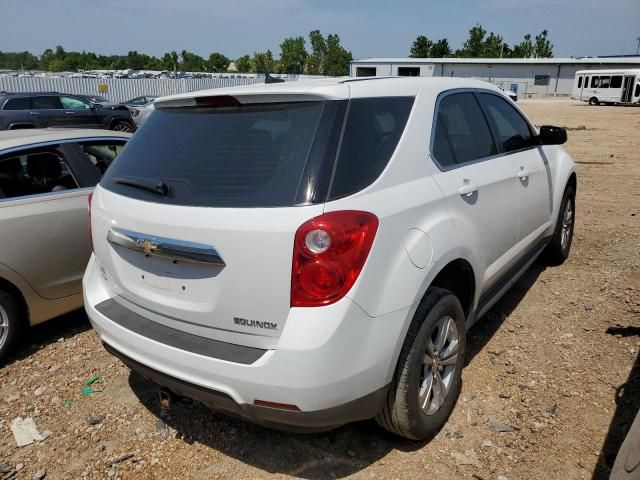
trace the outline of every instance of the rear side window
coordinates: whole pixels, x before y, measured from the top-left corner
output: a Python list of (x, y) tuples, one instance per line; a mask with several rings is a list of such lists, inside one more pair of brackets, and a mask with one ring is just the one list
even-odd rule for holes
[[(266, 207), (289, 206), (296, 204), (298, 190), (303, 184), (313, 190), (312, 182), (305, 173), (308, 159), (315, 155), (314, 138), (321, 138), (318, 148), (329, 148), (337, 142), (320, 133), (324, 127), (322, 122), (323, 112), (330, 110), (339, 102), (300, 102), (216, 108), (191, 108), (157, 109), (151, 114), (144, 127), (128, 143), (122, 154), (117, 157), (100, 184), (110, 190), (130, 197), (167, 204), (217, 207)], [(162, 181), (171, 189), (167, 195), (162, 196), (121, 183), (122, 178)]]
[(582, 82), (583, 78), (581, 75), (579, 78), (578, 76), (578, 81), (577, 88), (581, 88), (582, 86)]
[(58, 97), (56, 96), (37, 96), (31, 98), (31, 109), (61, 109), (62, 106)]
[(444, 122), (442, 119), (440, 114), (436, 123), (436, 128), (434, 140), (433, 151), (435, 157), (442, 167), (448, 167), (454, 164), (455, 162), (449, 141), (444, 126)]
[(500, 144), (503, 152), (509, 152), (524, 149), (533, 146), (534, 142), (534, 137), (528, 124), (524, 118), (517, 112), (515, 108), (506, 101), (496, 95), (488, 94), (479, 94), (478, 97), (485, 110), (497, 136), (497, 140)]
[[(437, 122), (442, 124), (450, 143), (455, 163), (460, 164), (497, 154), (497, 149), (492, 137), (491, 132), (479, 105), (473, 94), (465, 92), (447, 95), (440, 101)], [(434, 150), (435, 159), (443, 166), (437, 154)]]
[(29, 97), (17, 97), (19, 98), (14, 98), (7, 101), (4, 106), (3, 110), (29, 110)]
[(342, 140), (335, 173), (330, 192), (329, 199), (333, 199), (343, 197), (361, 190), (369, 185), (378, 178), (388, 163), (397, 146), (406, 125), (414, 101), (414, 97), (390, 97), (386, 98), (369, 98), (355, 99), (351, 102)]

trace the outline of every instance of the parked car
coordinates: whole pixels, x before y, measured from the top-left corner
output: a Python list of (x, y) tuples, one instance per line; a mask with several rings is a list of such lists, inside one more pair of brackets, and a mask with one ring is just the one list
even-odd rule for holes
[(0, 277), (0, 362), (17, 342), (24, 327), (37, 324), (82, 306), (81, 279), (91, 251), (88, 228), (87, 198), (108, 166), (119, 153), (131, 134), (92, 130), (34, 130), (0, 132)]
[(142, 126), (146, 122), (148, 118), (154, 110), (154, 105), (155, 104), (151, 103), (146, 106), (141, 108), (136, 109), (135, 113), (133, 113), (133, 118), (138, 128)]
[(141, 97), (136, 97), (124, 102), (125, 105), (133, 107), (143, 107), (148, 105), (152, 103), (159, 97), (157, 96), (139, 96)]
[(212, 90), (158, 99), (152, 116), (110, 168), (92, 196), (91, 217), (94, 251), (84, 277), (85, 306), (92, 324), (107, 349), (132, 368), (161, 386), (165, 401), (174, 393), (266, 425), (316, 430), (374, 417), (387, 430), (411, 439), (425, 439), (443, 426), (459, 395), (467, 329), (503, 295), (542, 252), (554, 263), (562, 263), (570, 253), (574, 223), (576, 176), (572, 159), (559, 145), (566, 141), (565, 129), (545, 125), (537, 131), (522, 112), (497, 87), (481, 81), (458, 78), (404, 78), (400, 77), (285, 83)]
[(48, 92), (36, 93), (12, 93), (0, 92), (0, 130), (55, 127), (86, 128), (101, 128), (124, 132), (134, 132), (136, 127), (129, 109), (123, 105), (115, 105), (104, 106), (96, 104), (75, 95)]

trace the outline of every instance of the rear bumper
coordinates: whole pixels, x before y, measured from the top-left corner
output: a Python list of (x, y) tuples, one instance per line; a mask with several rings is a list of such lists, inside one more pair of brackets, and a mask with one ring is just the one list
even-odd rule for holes
[[(128, 322), (114, 317), (113, 311), (105, 310), (104, 305), (117, 300), (102, 277), (92, 256), (84, 280), (85, 307), (92, 325), (108, 350), (144, 376), (179, 395), (196, 399), (209, 406), (262, 424), (308, 430), (324, 430), (349, 422), (373, 417), (382, 409), (388, 385), (391, 381), (410, 310), (406, 309), (375, 318), (370, 317), (348, 298), (327, 307), (291, 309), (276, 348), (260, 351), (252, 358), (255, 348), (226, 344), (234, 349), (213, 351), (193, 338), (169, 339), (169, 335), (183, 336), (185, 332), (150, 332), (151, 325)], [(300, 411), (281, 410), (254, 405), (257, 400), (296, 406)], [(248, 349), (238, 353), (236, 349)]]
[(246, 404), (238, 404), (230, 397), (223, 393), (198, 386), (160, 372), (135, 361), (114, 349), (105, 343), (106, 350), (119, 359), (132, 370), (178, 396), (194, 399), (209, 407), (268, 427), (297, 432), (314, 432), (328, 430), (353, 421), (368, 419), (378, 414), (382, 408), (390, 385), (381, 388), (372, 393), (342, 405), (326, 409), (311, 412), (291, 411)]

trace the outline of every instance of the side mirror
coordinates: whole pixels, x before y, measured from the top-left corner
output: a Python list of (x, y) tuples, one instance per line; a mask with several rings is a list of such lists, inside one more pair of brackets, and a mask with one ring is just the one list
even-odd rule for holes
[(567, 133), (565, 128), (546, 125), (540, 126), (539, 140), (541, 145), (561, 145), (567, 142)]

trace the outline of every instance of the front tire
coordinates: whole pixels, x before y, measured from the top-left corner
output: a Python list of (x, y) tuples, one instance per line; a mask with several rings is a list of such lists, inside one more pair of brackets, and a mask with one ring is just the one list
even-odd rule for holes
[(417, 309), (404, 342), (393, 379), (383, 411), (376, 417), (376, 421), (385, 429), (400, 436), (415, 440), (424, 440), (436, 434), (446, 422), (459, 396), (461, 385), (461, 373), (464, 361), (466, 342), (465, 316), (459, 301), (449, 290), (438, 288), (430, 288)]
[(550, 264), (555, 265), (559, 265), (563, 263), (569, 255), (574, 234), (575, 214), (575, 193), (573, 187), (568, 186), (564, 192), (553, 237), (546, 250), (547, 258)]
[(125, 121), (117, 121), (112, 124), (110, 129), (114, 131), (122, 132), (131, 133), (134, 131), (134, 127), (129, 122)]
[(20, 311), (13, 297), (7, 292), (0, 290), (0, 364), (2, 364), (7, 355), (12, 351), (19, 337), (19, 331), (22, 327), (21, 322)]

